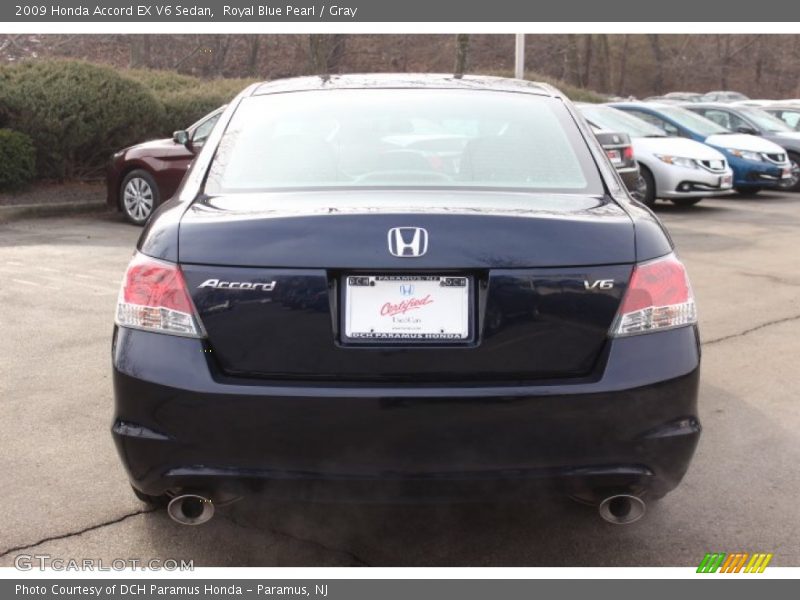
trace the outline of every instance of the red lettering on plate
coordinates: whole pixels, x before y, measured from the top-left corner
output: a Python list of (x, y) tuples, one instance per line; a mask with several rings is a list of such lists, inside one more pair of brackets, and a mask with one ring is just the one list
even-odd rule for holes
[(407, 311), (419, 308), (433, 303), (435, 301), (429, 297), (431, 295), (427, 295), (422, 298), (413, 298), (402, 301), (398, 304), (387, 302), (382, 306), (380, 312), (381, 316), (392, 316), (400, 314), (405, 314)]

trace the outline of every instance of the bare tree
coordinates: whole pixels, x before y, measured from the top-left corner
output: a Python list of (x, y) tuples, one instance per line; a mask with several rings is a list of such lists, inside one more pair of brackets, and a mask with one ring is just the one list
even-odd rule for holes
[(601, 64), (599, 69), (598, 69), (600, 77), (599, 86), (601, 90), (607, 92), (611, 90), (612, 65), (609, 42), (607, 34), (599, 34), (598, 36)]
[(579, 83), (582, 86), (586, 87), (590, 85), (590, 79), (592, 71), (594, 38), (592, 34), (585, 34), (583, 37), (583, 49), (582, 72), (580, 76)]
[(648, 34), (647, 36), (651, 49), (654, 62), (653, 69), (654, 78), (653, 76), (652, 88), (655, 92), (661, 94), (664, 88), (664, 80), (663, 57), (659, 34)]
[(470, 38), (469, 34), (458, 34), (456, 37), (456, 47), (454, 71), (454, 78), (462, 78), (467, 69), (469, 53)]
[(209, 45), (210, 55), (210, 59), (206, 64), (205, 74), (218, 77), (223, 75), (228, 54), (230, 48), (235, 36), (231, 35), (213, 35)]
[(151, 51), (151, 45), (152, 35), (131, 35), (129, 38), (129, 68), (149, 68), (152, 66)]
[(625, 89), (627, 69), (627, 62), (629, 47), (629, 34), (624, 34), (622, 41), (622, 46), (620, 54), (618, 81), (617, 79), (616, 91), (617, 95), (622, 95)]
[(572, 82), (579, 86), (582, 85), (581, 76), (580, 56), (579, 52), (577, 36), (571, 35), (566, 37), (568, 41), (567, 46), (567, 77), (572, 79)]
[(253, 35), (248, 40), (248, 47), (247, 70), (248, 74), (252, 76), (258, 75), (257, 67), (261, 43), (261, 37), (257, 35)]
[(308, 34), (308, 43), (309, 67), (312, 74), (329, 74), (336, 71), (344, 54), (345, 42), (346, 36), (342, 34)]

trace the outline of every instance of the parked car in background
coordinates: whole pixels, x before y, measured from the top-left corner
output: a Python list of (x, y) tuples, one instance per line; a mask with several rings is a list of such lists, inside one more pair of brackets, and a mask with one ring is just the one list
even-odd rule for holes
[(670, 100), (682, 102), (700, 102), (704, 94), (699, 93), (689, 92), (670, 92), (665, 94), (664, 94), (663, 98)]
[(614, 107), (634, 115), (666, 131), (669, 136), (683, 137), (707, 144), (723, 153), (734, 174), (734, 188), (741, 193), (755, 193), (762, 189), (779, 188), (792, 176), (792, 167), (785, 150), (780, 146), (758, 136), (735, 133), (716, 123), (681, 106), (651, 103), (631, 102), (611, 104)]
[(782, 187), (795, 190), (800, 188), (800, 132), (795, 131), (780, 119), (766, 112), (758, 107), (715, 103), (699, 103), (697, 104), (685, 104), (686, 108), (734, 132), (757, 135), (769, 140), (785, 149), (792, 166), (792, 177), (782, 181)]
[(763, 107), (771, 105), (776, 103), (776, 100), (760, 99), (751, 99), (749, 100), (732, 102), (731, 105), (738, 106), (742, 106)]
[(800, 131), (800, 105), (796, 104), (774, 103), (770, 105), (763, 107), (762, 110), (781, 120), (794, 131)]
[(578, 104), (579, 110), (592, 126), (626, 132), (632, 140), (634, 157), (639, 166), (645, 186), (641, 200), (649, 206), (653, 206), (658, 198), (667, 199), (678, 205), (694, 205), (705, 197), (730, 193), (733, 183), (733, 174), (723, 154), (707, 145), (688, 139), (668, 136), (664, 130), (624, 112), (606, 105)]
[(638, 164), (634, 157), (634, 151), (631, 139), (627, 133), (607, 130), (593, 126), (593, 132), (603, 148), (609, 160), (619, 174), (632, 196), (636, 199), (642, 201), (645, 190), (645, 184), (641, 176)]
[[(423, 499), (496, 500), (505, 495), (532, 501), (538, 488), (596, 504), (602, 519), (621, 524), (639, 519), (647, 503), (675, 489), (686, 472), (702, 431), (697, 410), (700, 352), (694, 296), (685, 269), (659, 219), (621, 191), (617, 175), (570, 100), (547, 84), (488, 77), (414, 74), (307, 77), (251, 85), (231, 103), (189, 171), (179, 195), (159, 210), (141, 238), (121, 284), (111, 345), (115, 406), (112, 435), (137, 497), (152, 504), (167, 504), (170, 517), (186, 525), (211, 519), (216, 505), (259, 490), (290, 498), (401, 501)], [(427, 143), (431, 130), (464, 137), (454, 174)]]
[(712, 91), (702, 95), (700, 101), (705, 102), (732, 102), (749, 100), (748, 96), (738, 92), (732, 91)]
[(172, 138), (154, 140), (126, 148), (113, 155), (107, 170), (107, 204), (117, 210), (121, 210), (128, 221), (137, 225), (145, 225), (157, 206), (171, 197), (178, 188), (195, 155), (201, 149), (217, 122), (224, 107), (220, 107), (184, 130), (176, 131)]

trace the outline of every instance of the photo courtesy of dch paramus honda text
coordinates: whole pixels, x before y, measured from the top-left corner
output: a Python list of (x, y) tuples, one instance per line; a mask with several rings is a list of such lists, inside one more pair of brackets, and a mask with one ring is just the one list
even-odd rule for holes
[(618, 524), (638, 520), (649, 504), (680, 484), (700, 437), (697, 403), (700, 356), (693, 290), (666, 231), (649, 209), (631, 198), (589, 126), (570, 101), (549, 85), (490, 77), (419, 75), (301, 77), (252, 85), (226, 106), (173, 198), (158, 207), (142, 234), (120, 290), (112, 345), (115, 404), (113, 436), (135, 492), (143, 501), (165, 504), (174, 520), (192, 525), (207, 521), (219, 505), (257, 493), (295, 499), (420, 501), (527, 498), (546, 492), (598, 505), (601, 517)]

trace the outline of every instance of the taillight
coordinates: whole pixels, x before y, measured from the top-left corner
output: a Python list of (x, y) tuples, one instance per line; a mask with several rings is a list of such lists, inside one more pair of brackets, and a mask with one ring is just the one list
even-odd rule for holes
[(634, 269), (617, 317), (611, 331), (614, 336), (632, 335), (689, 325), (697, 322), (696, 309), (692, 289), (684, 266), (673, 254), (666, 257), (638, 265)]
[(626, 146), (623, 150), (622, 154), (624, 159), (627, 161), (633, 159), (634, 155), (633, 147), (631, 146)]
[(119, 295), (116, 314), (116, 323), (121, 326), (190, 337), (203, 337), (202, 328), (187, 290), (181, 270), (177, 265), (147, 257), (137, 252), (128, 266)]

